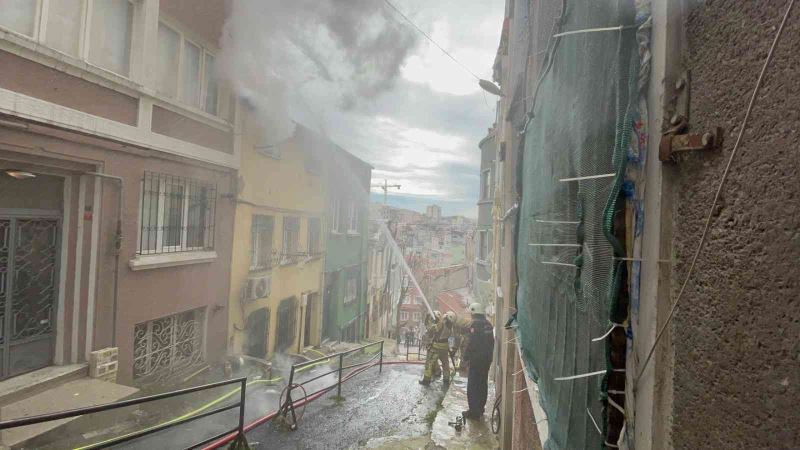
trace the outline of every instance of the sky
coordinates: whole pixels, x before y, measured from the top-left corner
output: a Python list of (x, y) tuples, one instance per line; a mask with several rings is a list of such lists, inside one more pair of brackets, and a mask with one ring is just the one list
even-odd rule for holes
[[(223, 58), (220, 62), (237, 91), (249, 99), (262, 116), (265, 130), (277, 143), (291, 135), (295, 122), (315, 130), (373, 166), (373, 185), (387, 180), (402, 187), (389, 193), (389, 205), (422, 211), (428, 204), (439, 204), (444, 215), (477, 216), (480, 158), (478, 144), (494, 121), (496, 97), (481, 90), (473, 73), (489, 81), (502, 27), (504, 2), (500, 0), (388, 0), (466, 67), (459, 66), (403, 19), (385, 0), (238, 0), (223, 34)], [(381, 189), (373, 188), (373, 200), (383, 200)]]
[[(480, 90), (476, 79), (421, 36), (402, 66), (394, 87), (364, 107), (364, 111), (349, 115), (342, 119), (359, 122), (360, 126), (339, 128), (358, 131), (347, 135), (331, 132), (332, 138), (341, 145), (373, 165), (373, 184), (381, 184), (385, 178), (392, 184), (400, 184), (402, 189), (391, 191), (387, 201), (390, 205), (421, 211), (429, 204), (440, 204), (444, 215), (463, 215), (476, 218), (479, 189), (480, 154), (478, 144), (494, 121), (496, 97)], [(479, 77), (491, 80), (491, 69), (495, 56), (502, 26), (504, 2), (495, 0), (392, 0), (393, 4), (402, 11), (444, 48)], [(382, 190), (373, 189), (373, 201), (383, 201)]]

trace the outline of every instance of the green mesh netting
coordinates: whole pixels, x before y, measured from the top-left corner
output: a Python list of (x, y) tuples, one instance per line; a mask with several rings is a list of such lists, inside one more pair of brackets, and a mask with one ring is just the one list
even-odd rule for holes
[[(544, 76), (524, 138), (524, 152), (521, 172), (522, 198), (519, 214), (517, 259), (519, 283), (517, 299), (517, 318), (519, 342), (527, 368), (538, 383), (542, 406), (548, 418), (549, 436), (545, 449), (587, 449), (603, 447), (604, 438), (592, 422), (589, 413), (604, 432), (603, 376), (556, 382), (554, 378), (610, 369), (604, 341), (591, 342), (607, 332), (611, 324), (611, 312), (617, 298), (620, 263), (614, 256), (623, 256), (623, 250), (613, 237), (613, 216), (624, 171), (625, 153), (629, 143), (636, 86), (635, 72), (638, 62), (633, 24), (635, 13), (633, 0), (567, 2), (561, 32), (626, 25), (624, 30), (591, 32), (561, 36), (550, 54), (553, 59), (551, 68)], [(559, 180), (609, 174), (614, 175), (568, 182)]]

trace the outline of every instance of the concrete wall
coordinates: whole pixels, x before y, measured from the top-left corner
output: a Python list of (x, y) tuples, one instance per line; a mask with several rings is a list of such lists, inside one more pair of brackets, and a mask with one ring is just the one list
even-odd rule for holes
[[(705, 247), (676, 314), (672, 331), (675, 364), (672, 445), (676, 448), (800, 448), (800, 408), (800, 360), (797, 356), (800, 331), (800, 172), (800, 115), (796, 106), (800, 103), (800, 21), (795, 7), (776, 50), (714, 216)], [(691, 127), (695, 133), (721, 126), (726, 130), (724, 151), (688, 154), (676, 164), (673, 252), (677, 262), (673, 274), (673, 300), (697, 245), (708, 209), (733, 145), (760, 70), (786, 7), (786, 1), (738, 2), (709, 0), (690, 14), (686, 29), (689, 40), (688, 60), (691, 71)]]
[[(206, 308), (206, 332), (205, 355), (207, 360), (213, 361), (224, 355), (227, 332), (226, 308), (229, 285), (229, 265), (233, 225), (233, 203), (221, 197), (231, 190), (233, 177), (228, 170), (221, 171), (186, 160), (157, 158), (147, 152), (124, 151), (122, 145), (31, 124), (27, 132), (3, 130), (1, 145), (7, 160), (34, 161), (38, 166), (72, 173), (72, 229), (66, 230), (68, 237), (66, 311), (64, 327), (68, 341), (73, 327), (73, 314), (78, 314), (76, 322), (80, 331), (77, 346), (78, 360), (84, 360), (85, 332), (90, 293), (94, 293), (93, 349), (114, 345), (119, 346), (119, 380), (127, 384), (132, 381), (133, 348), (134, 328), (136, 324), (196, 308)], [(138, 247), (137, 236), (140, 229), (141, 180), (146, 170), (197, 179), (217, 185), (214, 248), (217, 257), (204, 263), (133, 271), (127, 263), (135, 258)], [(122, 241), (120, 258), (116, 332), (112, 329), (114, 294), (113, 282), (115, 233), (117, 210), (122, 207)], [(123, 178), (124, 194), (122, 206), (118, 202), (118, 186), (113, 182), (101, 181), (97, 185), (93, 176), (84, 175), (86, 190), (84, 210), (79, 211), (77, 200), (80, 182), (79, 174), (88, 170), (95, 170)], [(96, 278), (94, 290), (90, 287), (91, 232), (94, 222), (98, 222), (98, 240), (96, 254)], [(79, 248), (75, 228), (82, 225), (83, 244)], [(99, 212), (92, 209), (95, 192), (100, 195)], [(75, 347), (68, 342), (65, 347), (67, 361)], [(90, 217), (83, 215), (86, 210), (93, 211)], [(85, 163), (79, 167), (74, 160)]]

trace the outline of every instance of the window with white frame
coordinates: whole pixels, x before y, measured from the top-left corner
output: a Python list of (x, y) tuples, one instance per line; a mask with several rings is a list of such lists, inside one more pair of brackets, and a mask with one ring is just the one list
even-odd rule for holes
[(490, 170), (486, 169), (481, 172), (481, 189), (480, 196), (481, 200), (485, 200), (489, 199), (491, 191), (491, 181)]
[(355, 301), (357, 297), (358, 286), (357, 285), (357, 277), (352, 277), (347, 279), (345, 287), (344, 303), (346, 304)]
[(348, 227), (347, 232), (350, 234), (359, 234), (359, 213), (358, 204), (354, 201), (349, 202), (348, 215)]
[(210, 114), (217, 115), (218, 111), (218, 87), (215, 69), (215, 57), (211, 51), (199, 43), (190, 39), (176, 27), (160, 20), (158, 31), (157, 71), (156, 82), (157, 91), (164, 95), (178, 100), (186, 104), (205, 111)]
[(487, 261), (489, 254), (489, 232), (486, 230), (481, 230), (478, 235), (479, 239), (478, 246), (478, 259), (481, 261)]
[(404, 311), (401, 311), (400, 314), (400, 320), (403, 321), (407, 321), (408, 319), (408, 312)]
[(55, 50), (123, 76), (129, 76), (130, 54), (135, 6), (131, 0), (0, 0), (0, 27), (24, 36)]
[(214, 248), (214, 227), (216, 190), (213, 184), (183, 177), (151, 172), (145, 172), (142, 185), (139, 241), (138, 254), (152, 254), (183, 251), (194, 251)]
[(420, 312), (414, 312), (412, 315), (414, 321), (419, 322), (421, 318), (421, 316)]
[(333, 198), (332, 202), (331, 211), (331, 231), (335, 233), (340, 233), (342, 228), (341, 223), (342, 223), (341, 210), (341, 201), (337, 198)]
[(251, 259), (250, 270), (264, 270), (272, 267), (272, 244), (274, 225), (274, 217), (266, 215), (252, 215), (251, 243)]

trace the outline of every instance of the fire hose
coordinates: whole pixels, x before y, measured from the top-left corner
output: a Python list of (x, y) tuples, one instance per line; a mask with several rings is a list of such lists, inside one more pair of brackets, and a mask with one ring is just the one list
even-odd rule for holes
[[(293, 408), (301, 407), (323, 396), (323, 395), (336, 388), (337, 383), (315, 393), (302, 399), (294, 401), (291, 406)], [(281, 407), (279, 409), (256, 419), (248, 424), (244, 428), (244, 433), (250, 431), (256, 427), (273, 419), (281, 413)], [(231, 442), (238, 437), (238, 433), (232, 431), (232, 433), (206, 446), (201, 450), (211, 450), (216, 449)], [(371, 368), (379, 364), (377, 362), (369, 365), (355, 369), (342, 379), (342, 383)], [(424, 361), (384, 361), (382, 365), (408, 364), (423, 365)]]

